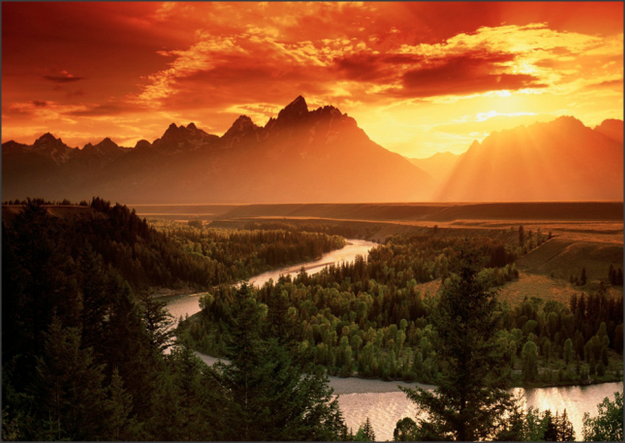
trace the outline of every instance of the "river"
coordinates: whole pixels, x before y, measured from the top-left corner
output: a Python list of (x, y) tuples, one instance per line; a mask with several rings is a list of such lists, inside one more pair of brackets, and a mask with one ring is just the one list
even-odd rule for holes
[[(294, 276), (299, 273), (302, 267), (311, 275), (318, 273), (328, 265), (334, 263), (339, 264), (343, 262), (352, 262), (358, 254), (366, 258), (370, 249), (378, 244), (360, 239), (348, 239), (346, 244), (343, 248), (325, 253), (320, 259), (310, 262), (303, 263), (262, 273), (247, 280), (255, 286), (261, 286), (272, 278), (276, 282), (280, 276), (290, 274)], [(206, 293), (197, 293), (195, 294), (163, 297), (159, 299), (167, 302), (167, 308), (176, 320), (186, 315), (190, 316), (200, 311), (199, 302), (199, 298)]]
[[(414, 417), (418, 409), (407, 398), (397, 385), (415, 387), (417, 383), (391, 382), (353, 378), (330, 377), (330, 384), (339, 396), (339, 403), (348, 427), (355, 431), (369, 417), (378, 441), (392, 440), (394, 427), (398, 420), (404, 417)], [(512, 391), (519, 397), (526, 408), (532, 406), (544, 410), (549, 409), (562, 412), (565, 408), (575, 430), (577, 440), (581, 440), (583, 414), (588, 411), (592, 417), (597, 414), (597, 406), (606, 396), (613, 400), (615, 392), (623, 392), (623, 382), (585, 386), (526, 389), (516, 388)], [(297, 274), (303, 266), (310, 275), (318, 272), (328, 264), (353, 261), (357, 254), (367, 257), (367, 251), (377, 244), (361, 240), (348, 240), (348, 245), (341, 249), (324, 254), (322, 258), (316, 261), (267, 272), (248, 279), (255, 285), (261, 285), (270, 279), (276, 280), (280, 275)], [(203, 294), (193, 294), (185, 296), (167, 297), (168, 309), (176, 319), (199, 312), (198, 298)], [(215, 358), (197, 353), (207, 364), (215, 363)], [(426, 389), (434, 389), (433, 385), (418, 385)]]

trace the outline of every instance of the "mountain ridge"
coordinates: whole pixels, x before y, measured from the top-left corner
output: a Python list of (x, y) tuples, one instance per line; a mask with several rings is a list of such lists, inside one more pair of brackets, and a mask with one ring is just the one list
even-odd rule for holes
[[(100, 195), (106, 198), (141, 202), (176, 201), (257, 202), (359, 200), (377, 199), (382, 201), (421, 200), (429, 198), (435, 184), (430, 176), (401, 157), (372, 142), (353, 119), (332, 106), (324, 106), (309, 112), (305, 99), (299, 96), (262, 127), (256, 125), (248, 116), (239, 116), (222, 137), (205, 132), (191, 123), (185, 127), (172, 123), (161, 137), (151, 142), (142, 139), (131, 149), (120, 148), (109, 137), (96, 145), (87, 144), (83, 149), (67, 148), (63, 156), (55, 155), (37, 168), (29, 161), (30, 147), (11, 141), (3, 144), (3, 188), (7, 198), (22, 198), (33, 195), (54, 198), (88, 198), (92, 195)], [(63, 143), (50, 134), (45, 137), (50, 144)], [(7, 151), (21, 151), (23, 159), (18, 155), (5, 155)], [(85, 149), (96, 158), (85, 159)], [(105, 151), (116, 155), (100, 155)]]
[(168, 201), (238, 203), (323, 202), (480, 201), (622, 200), (623, 120), (607, 119), (592, 129), (573, 116), (563, 116), (549, 122), (541, 122), (493, 132), (481, 142), (475, 140), (464, 154), (439, 153), (425, 159), (410, 159), (389, 151), (370, 140), (354, 119), (333, 106), (327, 105), (310, 111), (304, 97), (299, 96), (260, 127), (245, 115), (240, 115), (221, 137), (199, 129), (193, 122), (186, 125), (170, 124), (161, 137), (151, 141), (139, 140), (133, 148), (120, 147), (108, 136), (96, 145), (88, 143), (81, 149), (70, 147), (47, 131), (30, 146), (12, 140), (2, 144), (3, 168), (3, 187), (7, 198), (24, 198), (30, 196), (88, 198), (95, 194), (124, 201), (155, 203)]
[[(498, 201), (599, 201), (623, 199), (623, 147), (621, 142), (585, 125), (573, 116), (561, 116), (550, 122), (541, 122), (493, 132), (480, 143), (475, 141), (458, 162), (437, 195), (437, 201), (471, 201), (475, 202)], [(616, 122), (608, 124), (609, 128), (603, 130), (613, 135)]]

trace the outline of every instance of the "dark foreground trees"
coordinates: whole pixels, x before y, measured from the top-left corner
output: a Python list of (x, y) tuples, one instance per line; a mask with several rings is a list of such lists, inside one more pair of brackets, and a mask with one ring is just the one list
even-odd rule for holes
[[(95, 199), (91, 207), (101, 213), (89, 218), (66, 219), (53, 217), (40, 205), (30, 204), (10, 222), (2, 223), (2, 338), (2, 440), (154, 441), (259, 440), (334, 440), (347, 435), (337, 405), (323, 376), (292, 362), (291, 345), (265, 339), (265, 306), (241, 295), (239, 305), (232, 315), (231, 349), (248, 349), (227, 368), (217, 372), (201, 362), (189, 347), (177, 346), (167, 355), (162, 352), (171, 345), (169, 328), (171, 319), (160, 303), (140, 294), (140, 285), (129, 284), (125, 271), (106, 261), (110, 251), (120, 251), (120, 245), (148, 246), (156, 254), (169, 241), (153, 232), (127, 209), (106, 205)], [(285, 325), (285, 311), (274, 302), (270, 318), (278, 325)], [(132, 258), (133, 267), (147, 267), (146, 262)], [(130, 255), (121, 254), (120, 260), (130, 259)]]
[(597, 417), (591, 418), (588, 413), (584, 413), (583, 428), (583, 436), (585, 441), (623, 441), (624, 434), (623, 429), (623, 394), (616, 391), (614, 402), (610, 401), (607, 397), (598, 405), (599, 413)]
[(281, 345), (276, 337), (268, 338), (266, 331), (270, 326), (267, 322), (268, 315), (275, 320), (276, 312), (268, 312), (267, 306), (260, 303), (253, 296), (251, 287), (243, 285), (237, 292), (228, 320), (227, 357), (231, 359), (229, 364), (217, 364), (215, 369), (224, 395), (222, 411), (225, 421), (223, 440), (261, 440), (299, 441), (306, 440), (329, 441), (344, 438), (347, 433), (336, 399), (332, 399), (332, 390), (328, 385), (327, 376), (312, 365), (300, 363), (288, 346)]
[[(410, 437), (415, 440), (450, 440), (469, 441), (493, 439), (510, 430), (508, 417), (514, 413), (515, 402), (508, 390), (509, 368), (504, 362), (503, 353), (495, 339), (500, 316), (496, 311), (495, 295), (478, 276), (482, 263), (482, 256), (466, 242), (460, 252), (455, 274), (447, 281), (436, 310), (432, 314), (432, 322), (437, 334), (433, 341), (441, 376), (438, 381), (438, 387), (432, 392), (420, 388), (404, 390), (409, 398), (417, 404), (423, 413), (423, 417), (419, 417)], [(397, 434), (408, 440), (406, 433), (411, 430), (411, 426), (403, 426)]]

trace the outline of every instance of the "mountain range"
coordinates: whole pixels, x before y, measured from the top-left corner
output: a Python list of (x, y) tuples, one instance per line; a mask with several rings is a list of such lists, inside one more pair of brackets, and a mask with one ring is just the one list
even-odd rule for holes
[(191, 124), (184, 126), (170, 125), (162, 137), (151, 142), (140, 140), (133, 149), (119, 147), (109, 139), (82, 149), (71, 148), (50, 134), (43, 135), (31, 147), (11, 141), (2, 145), (3, 175), (3, 200), (36, 196), (53, 199), (80, 199), (98, 195), (111, 200), (133, 203), (160, 203), (337, 202), (374, 201), (415, 201), (428, 199), (434, 190), (434, 180), (403, 157), (387, 150), (370, 140), (353, 119), (330, 105), (309, 112), (305, 99), (300, 96), (282, 110), (263, 127), (256, 125), (248, 116), (240, 116), (222, 137), (211, 135)]
[(623, 199), (623, 121), (607, 120), (593, 130), (572, 117), (561, 117), (553, 121), (494, 133), (480, 143), (476, 141), (462, 156), (445, 153), (426, 159), (408, 159), (385, 149), (371, 140), (352, 118), (330, 105), (310, 111), (301, 95), (261, 127), (246, 116), (241, 115), (221, 137), (207, 133), (192, 123), (185, 126), (170, 125), (161, 137), (153, 141), (141, 140), (132, 148), (119, 146), (108, 137), (95, 145), (89, 143), (81, 149), (68, 147), (61, 139), (47, 132), (30, 145), (10, 141), (2, 144), (2, 200), (41, 197), (52, 200), (82, 200), (97, 195), (109, 200), (131, 203), (262, 203), (458, 201), (615, 200)]
[(481, 142), (474, 141), (468, 150), (455, 163), (449, 177), (436, 194), (433, 200), (442, 201), (508, 202), (513, 201), (576, 201), (623, 200), (623, 120), (607, 120), (594, 129), (587, 127), (579, 120), (569, 116), (562, 116), (550, 122), (543, 122), (492, 133)]

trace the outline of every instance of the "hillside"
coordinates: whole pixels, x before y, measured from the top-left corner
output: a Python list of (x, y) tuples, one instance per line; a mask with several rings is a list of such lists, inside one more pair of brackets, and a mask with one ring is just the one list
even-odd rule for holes
[(596, 201), (623, 200), (623, 161), (622, 120), (620, 124), (621, 136), (619, 140), (619, 121), (607, 121), (595, 130), (584, 126), (582, 122), (572, 117), (561, 117), (551, 122), (541, 123), (493, 133), (480, 143), (476, 141), (456, 164), (454, 170), (435, 199), (441, 201)]
[(132, 149), (122, 148), (107, 139), (94, 146), (88, 145), (82, 150), (71, 148), (48, 133), (29, 146), (11, 141), (2, 145), (3, 177), (3, 199), (32, 197), (82, 199), (97, 195), (112, 200), (137, 203), (227, 203), (401, 201), (421, 201), (429, 199), (435, 183), (432, 178), (398, 154), (393, 153), (371, 141), (353, 119), (330, 105), (310, 111), (303, 97), (298, 97), (263, 127), (257, 126), (247, 116), (240, 116), (222, 137), (211, 135), (191, 124), (184, 126), (170, 125), (162, 137), (152, 142), (142, 140)]

